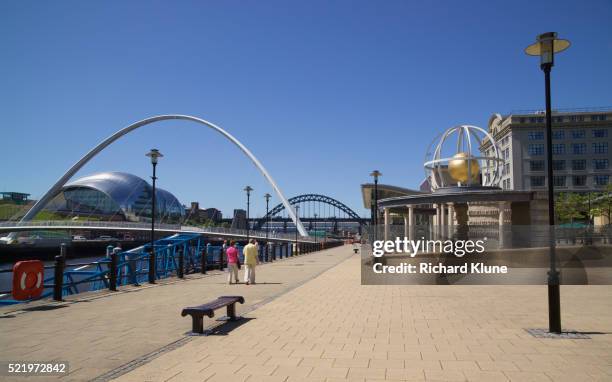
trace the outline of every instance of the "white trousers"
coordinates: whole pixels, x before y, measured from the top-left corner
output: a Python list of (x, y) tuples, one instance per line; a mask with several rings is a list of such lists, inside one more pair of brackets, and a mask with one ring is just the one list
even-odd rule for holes
[(236, 263), (229, 263), (228, 266), (228, 283), (232, 283), (232, 277), (235, 283), (239, 282), (238, 281), (238, 267)]
[(245, 265), (245, 271), (244, 275), (245, 281), (251, 283), (251, 284), (255, 283), (255, 271), (256, 265)]

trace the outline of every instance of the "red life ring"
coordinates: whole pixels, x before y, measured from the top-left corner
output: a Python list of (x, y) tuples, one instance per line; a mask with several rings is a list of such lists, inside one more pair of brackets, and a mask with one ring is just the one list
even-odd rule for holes
[(16, 263), (13, 268), (13, 282), (12, 295), (15, 300), (28, 300), (38, 297), (42, 294), (44, 287), (44, 269), (42, 261), (38, 260), (31, 260), (27, 261), (21, 261)]

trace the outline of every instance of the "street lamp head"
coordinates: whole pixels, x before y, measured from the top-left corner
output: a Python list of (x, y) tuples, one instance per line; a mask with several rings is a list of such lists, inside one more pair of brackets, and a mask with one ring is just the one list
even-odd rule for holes
[(264, 198), (267, 200), (265, 201), (269, 201), (269, 200), (272, 196), (268, 193), (267, 192), (264, 196)]
[(380, 171), (376, 170), (375, 170), (370, 173), (370, 176), (374, 177), (375, 180), (378, 180), (379, 177), (383, 175), (382, 174)]
[(148, 157), (150, 157), (152, 165), (153, 164), (157, 164), (159, 158), (163, 157), (163, 154), (157, 149), (152, 149), (145, 155)]
[(253, 189), (251, 186), (247, 185), (244, 189), (245, 192), (246, 190), (247, 194), (251, 194), (249, 193), (254, 190)]
[(554, 66), (554, 54), (566, 50), (570, 45), (569, 40), (561, 39), (557, 39), (557, 32), (547, 32), (538, 36), (536, 42), (525, 49), (525, 54), (533, 56), (540, 56), (541, 60), (541, 66)]

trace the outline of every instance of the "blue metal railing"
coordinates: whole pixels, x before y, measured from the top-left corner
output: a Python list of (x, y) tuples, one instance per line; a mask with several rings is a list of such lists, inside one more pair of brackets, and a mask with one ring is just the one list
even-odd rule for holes
[[(56, 257), (56, 264), (44, 266), (46, 270), (62, 270), (61, 276), (53, 274), (49, 277), (44, 278), (42, 295), (33, 300), (43, 299), (51, 296), (58, 301), (64, 296), (104, 289), (111, 289), (126, 285), (137, 285), (148, 282), (151, 244), (146, 245), (126, 251), (118, 251), (94, 262), (65, 264), (65, 247), (62, 251), (63, 255)], [(209, 243), (204, 244), (204, 239), (201, 235), (193, 233), (180, 233), (155, 241), (153, 245), (155, 264), (155, 279), (162, 279), (178, 275), (181, 268), (183, 273), (205, 272), (209, 269), (224, 269), (222, 246)], [(259, 247), (259, 257), (261, 262), (274, 260), (284, 257), (295, 256), (293, 243), (271, 245), (268, 249), (263, 245)], [(336, 246), (332, 241), (326, 246), (309, 243), (299, 243), (305, 248), (299, 253), (305, 253), (326, 247)], [(27, 300), (0, 299), (0, 306), (33, 301)], [(244, 262), (243, 247), (237, 245), (240, 260)], [(10, 268), (0, 272), (13, 272)], [(111, 274), (111, 269), (115, 269), (115, 277)], [(205, 259), (201, 258), (206, 255)]]

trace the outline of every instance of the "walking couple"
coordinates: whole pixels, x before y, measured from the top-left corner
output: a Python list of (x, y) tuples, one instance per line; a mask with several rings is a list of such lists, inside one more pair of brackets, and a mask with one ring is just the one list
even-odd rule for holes
[[(244, 274), (244, 278), (246, 282), (246, 285), (255, 284), (255, 267), (259, 264), (257, 243), (255, 239), (251, 239), (249, 243), (245, 246), (243, 250), (245, 270)], [(236, 246), (236, 241), (231, 241), (229, 246), (226, 251), (228, 263), (228, 283), (231, 284), (233, 278), (237, 284), (239, 282), (238, 277), (238, 271), (240, 268), (239, 252)]]

